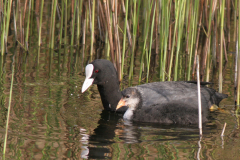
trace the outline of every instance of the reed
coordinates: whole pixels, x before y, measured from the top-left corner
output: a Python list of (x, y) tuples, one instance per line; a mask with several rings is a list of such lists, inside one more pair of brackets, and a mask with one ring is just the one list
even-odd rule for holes
[[(237, 33), (238, 33), (237, 37), (236, 46), (236, 62), (238, 63), (234, 64), (238, 67), (234, 69), (237, 70), (237, 77), (235, 79), (235, 84), (237, 83), (237, 86), (235, 85), (237, 88), (236, 89), (237, 97), (236, 95), (237, 107), (237, 112), (239, 112), (240, 98), (240, 58), (239, 54), (240, 44), (240, 31), (239, 29), (240, 25), (240, 21), (238, 18), (237, 22), (238, 21)], [(240, 4), (238, 4), (238, 17), (240, 14)]]
[[(7, 33), (6, 29), (7, 27), (6, 28), (7, 24), (7, 20), (6, 16), (3, 16), (1, 24), (1, 55), (3, 55), (5, 51), (5, 47), (6, 47), (5, 45), (7, 40), (6, 39), (7, 35), (6, 37)], [(8, 12), (7, 7), (7, 6), (10, 2), (6, 3), (4, 3), (3, 14), (9, 16), (10, 12)]]
[(179, 13), (180, 11), (182, 12), (177, 14), (179, 14), (178, 25), (178, 29), (177, 44), (176, 56), (175, 61), (174, 76), (174, 81), (177, 81), (178, 75), (178, 68), (179, 54), (182, 40), (182, 36), (184, 25), (185, 12), (186, 8), (186, 0), (182, 0), (184, 1), (180, 1), (182, 2), (178, 5), (181, 5), (177, 7), (179, 7)]
[(64, 10), (65, 8), (64, 12), (65, 10), (64, 15), (64, 21), (65, 19), (64, 24), (64, 45), (67, 45), (67, 38), (68, 24), (68, 4), (67, 0), (62, 1), (64, 2), (64, 7), (65, 5)]
[[(122, 74), (121, 72), (122, 77), (120, 78), (123, 78), (124, 65), (125, 59), (125, 55), (126, 49), (125, 51), (126, 41), (126, 33), (127, 29), (128, 17), (128, 2), (129, 4), (128, 0), (126, 0), (125, 3), (126, 6), (125, 11), (124, 27), (123, 39), (122, 48), (122, 61), (121, 70)], [(122, 1), (123, 3), (123, 0)]]
[[(13, 17), (14, 21), (13, 19), (14, 23), (14, 29), (15, 39), (17, 42), (17, 25), (16, 22), (17, 24), (16, 20), (17, 22), (16, 18), (17, 20), (16, 15), (15, 7), (13, 7)], [(13, 3), (13, 6), (15, 6), (15, 0)], [(1, 21), (1, 20), (0, 19), (0, 21)]]
[[(235, 64), (234, 73), (234, 96), (235, 104), (237, 104), (238, 98), (237, 99), (238, 95), (238, 78), (237, 80), (238, 74), (238, 64), (239, 48), (239, 36), (235, 36), (235, 51), (236, 49), (235, 58), (235, 62), (234, 66)], [(239, 29), (238, 24), (239, 26), (239, 21), (240, 20), (236, 19), (236, 24), (235, 28), (236, 26), (234, 33), (235, 31), (235, 34), (239, 35)], [(235, 6), (235, 14), (239, 12), (236, 11), (238, 10), (238, 6)], [(236, 108), (239, 110), (239, 107)]]
[(83, 28), (82, 26), (83, 30), (82, 33), (83, 31), (82, 40), (82, 72), (84, 68), (83, 64), (85, 57), (85, 41), (86, 37), (85, 39), (86, 33), (86, 14), (84, 14), (83, 24)]
[(57, 0), (54, 0), (53, 6), (52, 7), (51, 22), (51, 30), (50, 28), (51, 33), (50, 36), (51, 38), (49, 47), (52, 49), (54, 49), (54, 42), (55, 28), (55, 23), (56, 17), (55, 16), (56, 14)]
[(173, 58), (175, 49), (175, 45), (176, 39), (175, 41), (176, 37), (177, 31), (179, 21), (180, 7), (181, 1), (178, 1), (175, 6), (175, 23), (174, 21), (175, 25), (174, 28), (174, 32), (172, 40), (173, 40), (172, 43), (171, 53), (170, 57), (170, 61), (168, 75), (168, 79), (170, 82), (171, 78), (172, 68)]
[[(36, 5), (35, 2), (31, 0), (31, 7), (30, 22), (30, 35), (33, 35), (34, 27), (33, 28), (34, 24), (33, 26), (34, 22), (34, 16), (35, 18), (34, 13), (35, 13), (38, 14), (39, 13), (39, 9), (36, 8), (39, 8), (39, 3), (38, 5), (36, 1)], [(35, 12), (34, 12), (34, 8), (35, 8)], [(31, 39), (30, 40), (31, 42)]]
[[(190, 23), (190, 27), (189, 36), (190, 44), (188, 50), (189, 50), (188, 63), (187, 76), (187, 80), (190, 80), (191, 73), (192, 59), (193, 59), (192, 56), (193, 51), (196, 38), (196, 32), (198, 17), (199, 4), (199, 0), (196, 0), (194, 3), (194, 7), (191, 11), (193, 14), (191, 19), (189, 23)], [(194, 1), (189, 2), (192, 4), (193, 2)]]
[[(237, 64), (238, 68), (237, 75), (238, 76), (237, 79), (237, 105), (239, 110), (240, 100), (240, 57), (238, 54)], [(239, 47), (240, 47), (239, 43), (238, 46)]]
[(5, 30), (6, 28), (5, 37), (5, 41), (7, 44), (8, 37), (9, 27), (11, 15), (12, 1), (13, 0), (9, 0), (11, 1), (8, 1), (7, 5), (7, 9), (5, 8), (7, 11), (5, 15), (6, 15), (6, 20), (5, 18), (6, 22), (6, 26)]
[(108, 37), (110, 48), (111, 61), (112, 61), (116, 69), (115, 57), (114, 54), (114, 49), (112, 35), (112, 28), (111, 17), (109, 9), (108, 0), (103, 0), (105, 11), (105, 15), (107, 18), (106, 17), (107, 21), (107, 28), (106, 26), (108, 33)]
[(121, 76), (122, 78), (121, 73), (121, 52), (120, 41), (118, 29), (118, 15), (117, 17), (118, 13), (118, 1), (116, 0), (114, 1), (112, 1), (112, 9), (113, 19), (114, 35), (115, 49), (116, 61), (116, 65), (118, 72), (118, 78), (120, 82), (121, 80)]
[(172, 1), (166, 2), (168, 1), (163, 1), (162, 4), (162, 14), (161, 18), (162, 22), (161, 33), (162, 33), (160, 37), (161, 37), (162, 41), (162, 45), (161, 45), (163, 49), (161, 49), (161, 55), (159, 59), (160, 67), (160, 77), (162, 81), (165, 81), (166, 67), (167, 56), (168, 50), (169, 30), (170, 32), (170, 19), (171, 13)]
[(42, 22), (43, 12), (44, 0), (42, 0), (41, 3), (40, 17), (39, 29), (38, 42), (38, 46), (42, 45), (41, 44), (41, 36), (42, 26)]
[(76, 36), (77, 43), (79, 46), (80, 40), (80, 36), (82, 27), (81, 29), (81, 26), (82, 14), (83, 0), (80, 0), (80, 2), (78, 2), (77, 13), (78, 17), (77, 15), (77, 38)]
[(224, 23), (224, 16), (225, 4), (225, 0), (223, 0), (220, 7), (220, 15), (221, 19), (220, 34), (220, 49), (219, 64), (219, 92), (222, 93), (222, 89), (223, 77), (222, 72), (223, 68), (222, 70), (223, 63), (222, 60), (223, 62), (223, 49), (224, 29), (223, 31)]
[[(154, 24), (155, 20), (155, 15), (156, 11), (155, 13), (156, 9), (156, 1), (154, 2), (153, 0), (152, 3), (154, 3), (154, 7), (152, 21), (151, 28), (150, 39), (149, 48), (149, 52), (146, 59), (147, 59), (147, 73), (146, 82), (148, 83), (149, 74), (149, 70), (151, 57), (152, 46), (153, 34), (154, 26), (155, 22)], [(151, 9), (150, 12), (151, 14)]]
[(146, 1), (144, 5), (145, 7), (146, 5), (145, 21), (146, 21), (144, 28), (144, 38), (143, 36), (144, 42), (141, 55), (140, 64), (139, 82), (140, 83), (142, 78), (142, 74), (144, 67), (145, 54), (146, 54), (148, 49), (147, 48), (147, 44), (148, 36), (150, 17), (151, 13), (152, 3), (150, 6), (149, 1)]
[(63, 29), (64, 15), (63, 17), (64, 12), (64, 8), (65, 4), (64, 6), (64, 0), (62, 0), (61, 3), (61, 14), (60, 27), (59, 40), (59, 44), (61, 49), (62, 39)]
[[(72, 24), (72, 29), (71, 42), (71, 46), (75, 45), (74, 44), (74, 39), (75, 33), (74, 35), (75, 31), (75, 22), (76, 16), (75, 18), (77, 6), (77, 1), (74, 1), (74, 5), (73, 9), (74, 7), (73, 11)], [(95, 3), (95, 0), (94, 1)]]
[(28, 50), (28, 45), (29, 31), (30, 20), (31, 8), (31, 0), (29, 2), (28, 16), (27, 21), (26, 37), (25, 38), (25, 50), (29, 51)]
[(92, 58), (93, 54), (93, 50), (94, 36), (94, 29), (95, 15), (95, 0), (91, 1), (93, 2), (92, 7), (92, 20), (91, 24), (92, 22), (91, 35), (91, 46), (90, 55)]
[[(141, 2), (141, 0), (134, 0), (133, 3), (133, 23), (132, 21), (133, 25), (133, 42), (131, 50), (131, 56), (130, 65), (129, 76), (129, 80), (131, 80), (133, 76), (134, 59), (135, 52), (136, 42), (137, 31), (138, 25), (138, 19), (139, 13)], [(137, 1), (138, 3), (138, 9), (137, 6)]]
[(197, 80), (198, 96), (198, 108), (199, 124), (199, 133), (201, 137), (202, 135), (202, 109), (201, 98), (201, 94), (200, 81), (199, 66), (199, 55), (197, 55), (196, 60), (197, 65), (196, 69), (197, 75)]
[(234, 5), (234, 36), (233, 40), (236, 41), (237, 33), (236, 35), (237, 25), (237, 16), (238, 12), (237, 14), (238, 6), (238, 0), (235, 0)]
[[(13, 56), (11, 69), (12, 69), (11, 83), (9, 97), (9, 102), (8, 107), (7, 118), (5, 132), (4, 144), (3, 149), (3, 156), (5, 160), (6, 147), (7, 145), (8, 130), (9, 126), (10, 114), (11, 108), (12, 92), (13, 87), (14, 75), (14, 67), (15, 69), (14, 64), (15, 64), (14, 59), (15, 56)], [(1, 57), (3, 57), (2, 55)]]
[(206, 81), (209, 82), (210, 78), (210, 65), (211, 59), (210, 48), (211, 42), (210, 44), (211, 40), (211, 24), (213, 23), (212, 21), (212, 17), (214, 13), (212, 7), (213, 9), (213, 4), (214, 0), (211, 0), (210, 4), (210, 8), (208, 18), (208, 28), (207, 37), (206, 44), (207, 46), (205, 51), (207, 55), (206, 59), (207, 63), (206, 66)]

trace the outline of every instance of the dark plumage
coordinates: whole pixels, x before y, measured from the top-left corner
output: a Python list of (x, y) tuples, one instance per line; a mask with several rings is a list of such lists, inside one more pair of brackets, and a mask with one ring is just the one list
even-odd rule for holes
[[(174, 81), (176, 82), (157, 82), (140, 85), (132, 88), (137, 88), (142, 98), (142, 108), (147, 108), (147, 107), (156, 105), (173, 106), (180, 108), (186, 106), (186, 108), (192, 108), (196, 109), (198, 105), (197, 92), (197, 85), (192, 82)], [(82, 87), (82, 92), (86, 91), (92, 84), (97, 84), (103, 105), (106, 110), (116, 111), (116, 107), (122, 95), (121, 91), (119, 89), (119, 83), (116, 70), (113, 65), (110, 61), (101, 59), (97, 59), (92, 62), (86, 66), (86, 78)], [(214, 89), (208, 88), (202, 85), (201, 91), (202, 101), (202, 105), (206, 112), (210, 106), (214, 104), (218, 105), (222, 99), (228, 97), (225, 94), (217, 93)], [(123, 107), (119, 111), (125, 112), (128, 107)]]
[[(188, 103), (183, 103), (180, 101), (171, 101), (167, 103), (153, 103), (147, 100), (148, 96), (146, 95), (142, 96), (141, 88), (139, 87), (131, 87), (122, 91), (122, 99), (121, 99), (117, 108), (122, 106), (125, 105), (129, 107), (127, 111), (126, 111), (124, 115), (124, 119), (142, 122), (152, 122), (156, 123), (175, 124), (180, 124), (184, 125), (191, 124), (197, 124), (198, 122), (198, 107), (193, 105), (192, 106), (190, 102)], [(207, 121), (208, 111), (208, 106), (203, 106), (202, 109), (202, 121), (203, 123)]]

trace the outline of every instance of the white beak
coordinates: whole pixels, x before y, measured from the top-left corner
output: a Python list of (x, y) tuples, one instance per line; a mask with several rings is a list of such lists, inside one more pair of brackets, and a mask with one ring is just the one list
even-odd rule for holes
[(92, 75), (94, 68), (95, 67), (91, 64), (88, 64), (85, 69), (86, 78), (83, 84), (82, 89), (82, 93), (86, 91), (93, 83), (94, 79), (89, 77), (93, 76)]

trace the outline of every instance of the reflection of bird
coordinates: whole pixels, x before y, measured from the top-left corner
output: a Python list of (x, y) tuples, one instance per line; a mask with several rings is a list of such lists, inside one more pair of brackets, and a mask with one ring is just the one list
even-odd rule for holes
[(112, 143), (114, 143), (114, 140), (113, 140), (116, 135), (115, 132), (118, 127), (118, 123), (120, 118), (122, 118), (122, 115), (120, 114), (116, 114), (112, 112), (109, 112), (105, 110), (103, 110), (101, 114), (101, 117), (98, 122), (98, 127), (94, 129), (94, 133), (90, 135), (89, 140), (88, 150), (89, 149), (88, 159), (112, 159), (112, 155), (111, 147), (106, 147), (107, 145), (111, 146)]
[[(164, 106), (173, 105), (179, 109), (185, 106), (189, 106), (185, 108), (197, 108), (198, 104), (197, 91), (197, 85), (191, 82), (176, 81), (174, 82), (157, 82), (140, 85), (135, 87), (141, 96), (142, 106), (139, 108), (147, 108), (147, 107), (161, 104), (164, 104)], [(107, 60), (101, 59), (97, 59), (92, 62), (86, 66), (86, 78), (83, 84), (82, 88), (82, 92), (86, 91), (92, 84), (97, 84), (103, 105), (106, 110), (116, 111), (116, 107), (122, 95), (121, 91), (119, 89), (119, 83), (116, 70), (111, 62)], [(213, 89), (206, 87), (202, 85), (201, 92), (203, 111), (204, 114), (210, 106), (214, 104), (218, 105), (222, 99), (228, 96), (224, 94), (218, 93)], [(126, 111), (127, 107), (121, 107), (120, 111)]]

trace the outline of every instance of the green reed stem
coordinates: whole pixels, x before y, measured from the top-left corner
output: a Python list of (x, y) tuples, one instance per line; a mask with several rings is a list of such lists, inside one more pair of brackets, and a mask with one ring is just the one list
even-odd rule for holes
[[(190, 11), (194, 13), (193, 14), (190, 22), (190, 26), (189, 37), (188, 37), (190, 41), (190, 45), (188, 49), (190, 54), (189, 57), (188, 62), (189, 62), (188, 66), (187, 77), (187, 81), (191, 80), (190, 79), (191, 74), (190, 71), (191, 73), (192, 58), (192, 54), (195, 42), (196, 36), (196, 31), (198, 19), (199, 5), (199, 0), (196, 0), (194, 3), (194, 7), (192, 11)], [(194, 2), (190, 0), (189, 4)]]
[(66, 46), (67, 42), (67, 31), (68, 21), (67, 23), (68, 17), (68, 12), (67, 14), (68, 9), (67, 11), (68, 5), (67, 0), (63, 1), (65, 2), (65, 18), (64, 31), (64, 43)]
[(143, 45), (141, 57), (140, 64), (139, 79), (139, 84), (141, 81), (142, 77), (142, 73), (144, 62), (145, 53), (147, 53), (147, 49), (146, 46), (148, 38), (148, 34), (150, 22), (151, 9), (152, 5), (149, 5), (149, 1), (145, 1), (145, 5), (143, 6), (146, 6), (147, 5), (145, 13), (144, 11), (145, 20), (144, 35), (143, 40), (144, 38), (144, 43)]
[(64, 6), (64, 0), (62, 0), (61, 3), (62, 4), (61, 7), (61, 17), (60, 28), (59, 39), (59, 43), (61, 46), (62, 42), (62, 38), (63, 28), (64, 14), (64, 8), (65, 4)]
[[(239, 111), (240, 99), (240, 57), (239, 53), (240, 45), (240, 20), (238, 19), (238, 39), (237, 37), (238, 41), (238, 45), (237, 43), (238, 47), (238, 51), (236, 51), (237, 61), (237, 67), (238, 65), (237, 72), (237, 98), (236, 96), (237, 100), (238, 109)], [(237, 8), (238, 8), (238, 17), (240, 16), (240, 2)]]
[(137, 13), (136, 7), (137, 1), (135, 0), (133, 2), (134, 4), (133, 17), (132, 16), (133, 22), (133, 43), (131, 53), (130, 67), (129, 76), (129, 80), (130, 80), (132, 79), (133, 71), (134, 53), (135, 47), (136, 37), (136, 33), (137, 29), (135, 28), (137, 28), (136, 19), (136, 11)]
[(178, 73), (178, 65), (180, 48), (182, 43), (182, 36), (184, 25), (186, 5), (186, 0), (182, 0), (179, 7), (179, 12), (180, 10), (179, 15), (178, 27), (177, 48), (176, 53), (175, 64), (174, 77), (174, 81), (177, 81)]
[(211, 59), (209, 58), (211, 58), (210, 54), (211, 34), (211, 26), (212, 16), (212, 12), (213, 0), (211, 0), (209, 15), (208, 24), (208, 35), (207, 33), (208, 38), (206, 39), (208, 39), (207, 50), (207, 57), (206, 72), (206, 82), (209, 82), (210, 72), (210, 63)]
[[(4, 17), (2, 20), (1, 26), (2, 24), (1, 29), (1, 54), (3, 57), (5, 50), (5, 42), (4, 44), (5, 40), (4, 42), (5, 38), (5, 31), (6, 21)], [(7, 3), (4, 3), (4, 8), (5, 8), (7, 7), (5, 7)], [(4, 14), (6, 14), (6, 10), (4, 9)]]
[[(13, 16), (14, 29), (15, 41), (17, 41), (17, 29), (16, 22), (17, 24), (16, 19), (16, 14), (15, 7), (13, 7), (13, 14), (12, 12)], [(15, 6), (15, 1), (13, 1), (13, 6)], [(0, 20), (1, 22), (1, 17)]]
[[(165, 4), (165, 2), (161, 1), (157, 3), (159, 3), (159, 7), (158, 5), (156, 6), (160, 8), (157, 8), (157, 12), (159, 12), (159, 16), (160, 20), (158, 24), (159, 40), (159, 77), (161, 81), (162, 79), (162, 75), (163, 77), (162, 72), (163, 68), (162, 63), (163, 65), (163, 60), (164, 44), (164, 40), (165, 42), (164, 35), (164, 25), (166, 25), (162, 22), (165, 20), (162, 16), (164, 13), (163, 9), (164, 11), (166, 8), (165, 9), (163, 8)], [(166, 17), (167, 17), (167, 15), (163, 16)]]
[(171, 79), (172, 66), (173, 60), (173, 55), (175, 47), (176, 35), (177, 30), (179, 21), (179, 15), (180, 13), (178, 12), (182, 12), (180, 10), (180, 6), (179, 8), (180, 4), (178, 4), (182, 2), (178, 1), (179, 2), (175, 3), (175, 23), (174, 32), (172, 40), (172, 48), (171, 50), (170, 61), (168, 75), (168, 81), (172, 80)]
[(77, 21), (77, 39), (76, 37), (77, 41), (77, 45), (79, 45), (80, 40), (81, 26), (81, 22), (82, 12), (82, 8), (83, 0), (80, 0), (79, 6), (77, 10), (78, 12), (77, 16), (78, 14), (77, 18), (78, 16)]
[(49, 30), (50, 28), (49, 34), (50, 38), (49, 36), (49, 48), (51, 48), (51, 39), (52, 31), (53, 19), (52, 21), (53, 17), (53, 12), (54, 8), (53, 10), (54, 6), (54, 4), (52, 1), (51, 8), (51, 14), (50, 21), (50, 25)]
[(9, 101), (7, 116), (6, 126), (5, 133), (4, 143), (3, 152), (3, 156), (5, 157), (6, 150), (7, 140), (8, 133), (9, 123), (10, 115), (11, 107), (12, 91), (13, 86), (14, 74), (14, 62), (15, 64), (14, 60), (14, 56), (13, 55), (12, 67), (12, 71), (11, 84), (10, 88)]
[[(34, 7), (35, 2), (32, 0), (31, 3), (31, 12), (30, 16), (31, 14), (30, 19), (30, 35), (34, 34), (33, 33), (34, 27), (33, 26), (34, 20), (33, 20), (35, 16), (32, 14), (34, 14), (34, 10), (35, 6)], [(31, 38), (31, 37), (30, 36), (30, 38)], [(31, 41), (31, 40), (30, 39), (30, 41)]]
[(220, 49), (219, 64), (219, 93), (222, 93), (222, 88), (223, 78), (222, 73), (223, 57), (223, 43), (224, 29), (223, 31), (224, 23), (224, 14), (225, 4), (225, 0), (223, 0), (221, 4), (220, 11), (221, 20), (220, 33)]
[[(151, 55), (151, 50), (152, 46), (153, 34), (154, 26), (155, 22), (154, 24), (155, 20), (156, 6), (156, 1), (155, 1), (153, 13), (152, 21), (151, 32), (150, 37), (149, 52), (147, 59), (147, 76), (146, 81), (148, 84), (149, 72), (150, 65)], [(154, 3), (153, 0), (152, 3)], [(150, 12), (151, 14), (151, 9)], [(149, 18), (150, 20), (150, 17)]]
[(42, 0), (41, 4), (40, 17), (39, 30), (39, 35), (38, 39), (39, 37), (38, 42), (38, 46), (42, 45), (41, 44), (41, 34), (42, 26), (42, 22), (43, 12), (44, 0)]
[(133, 75), (133, 71), (134, 55), (136, 42), (136, 38), (138, 23), (139, 12), (140, 8), (141, 0), (138, 0), (138, 9), (136, 8), (137, 4), (137, 0), (134, 0), (133, 4), (134, 6), (133, 21), (133, 43), (131, 53), (132, 54), (131, 57), (130, 67), (129, 76), (129, 80), (131, 80)]
[(209, 37), (209, 41), (207, 42), (210, 44), (206, 44), (209, 46), (207, 52), (207, 57), (206, 72), (206, 82), (209, 82), (210, 78), (210, 64), (211, 60), (210, 47), (211, 37)]
[(93, 49), (94, 35), (94, 28), (95, 14), (95, 0), (93, 0), (92, 9), (92, 23), (91, 38), (91, 47), (90, 54), (92, 58), (93, 55)]
[(31, 7), (31, 0), (29, 2), (28, 18), (27, 21), (26, 37), (25, 38), (25, 49), (28, 50), (28, 45), (29, 31), (30, 21)]
[(7, 42), (8, 34), (9, 24), (10, 20), (11, 8), (12, 4), (12, 0), (11, 0), (7, 2), (7, 0), (5, 0), (4, 6), (3, 11), (4, 9), (4, 15), (6, 16), (3, 16), (2, 24), (1, 37), (1, 54), (3, 55), (5, 52), (5, 47), (7, 46), (5, 46)]
[[(74, 39), (75, 33), (74, 35), (75, 31), (74, 28), (75, 30), (75, 18), (77, 5), (77, 1), (75, 0), (74, 3), (74, 13), (72, 19), (72, 29), (71, 42), (71, 46), (73, 46), (74, 40)], [(95, 0), (94, 1), (95, 3)]]
[[(237, 104), (239, 109), (240, 101), (240, 57), (238, 54), (238, 58), (237, 63), (238, 67), (237, 76), (238, 74), (237, 81)], [(238, 39), (240, 39), (240, 35), (238, 35)], [(239, 49), (240, 45), (238, 42), (238, 47)]]
[(6, 29), (5, 27), (6, 31), (5, 38), (5, 42), (7, 42), (8, 36), (7, 38), (8, 34), (9, 26), (11, 15), (12, 0), (8, 1), (8, 2), (9, 3), (5, 2), (6, 3), (8, 4), (7, 8), (8, 6), (7, 10), (6, 25)]
[(121, 76), (122, 74), (121, 80), (123, 78), (124, 64), (125, 57), (125, 53), (126, 39), (126, 35), (127, 25), (128, 21), (127, 23), (128, 17), (128, 0), (125, 1), (125, 7), (126, 5), (125, 10), (126, 13), (125, 16), (124, 31), (123, 35), (123, 39), (122, 54), (122, 60), (121, 73), (122, 71)]
[(163, 42), (164, 50), (163, 48), (163, 53), (161, 53), (161, 57), (160, 64), (161, 64), (160, 71), (160, 77), (162, 81), (165, 81), (166, 67), (166, 61), (168, 50), (168, 45), (169, 31), (170, 23), (171, 7), (172, 1), (170, 0), (169, 2), (165, 1), (161, 2), (163, 3), (162, 10), (162, 38), (161, 38)]
[(51, 35), (50, 48), (53, 49), (54, 47), (54, 37), (55, 33), (54, 35), (55, 29), (55, 18), (56, 20), (55, 16), (56, 14), (57, 0), (54, 0), (54, 5), (53, 3), (54, 7), (53, 5), (52, 19), (50, 20), (52, 21), (51, 25), (52, 23), (51, 28)]

